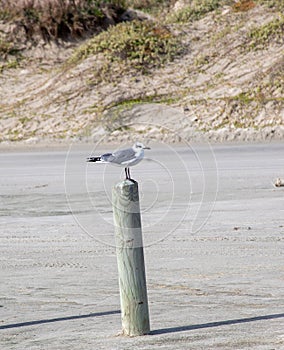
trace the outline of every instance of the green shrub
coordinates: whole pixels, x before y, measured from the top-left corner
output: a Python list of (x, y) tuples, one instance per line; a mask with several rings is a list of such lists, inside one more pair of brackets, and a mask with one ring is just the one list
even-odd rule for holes
[(171, 16), (170, 21), (173, 22), (185, 23), (190, 21), (194, 21), (199, 19), (206, 15), (208, 13), (213, 11), (217, 9), (222, 5), (223, 1), (217, 0), (193, 0), (190, 5), (187, 6), (181, 9)]
[(263, 5), (268, 7), (269, 8), (274, 9), (278, 11), (284, 11), (284, 4), (283, 0), (253, 0), (258, 4)]
[(267, 45), (273, 41), (276, 41), (283, 45), (284, 41), (284, 17), (280, 15), (280, 17), (275, 19), (268, 23), (262, 26), (256, 27), (251, 30), (248, 35), (248, 40), (250, 49), (251, 48), (263, 48)]
[(10, 54), (10, 53), (12, 49), (12, 43), (6, 41), (1, 39), (0, 37), (0, 57), (4, 57)]
[(130, 22), (122, 23), (111, 27), (106, 31), (101, 33), (90, 40), (86, 44), (81, 46), (72, 56), (71, 61), (77, 61), (95, 54), (102, 53), (108, 62), (126, 62), (132, 67), (140, 69), (143, 68), (149, 68), (153, 66), (158, 66), (173, 59), (180, 50), (179, 41), (166, 27), (156, 24), (150, 21), (134, 21)]

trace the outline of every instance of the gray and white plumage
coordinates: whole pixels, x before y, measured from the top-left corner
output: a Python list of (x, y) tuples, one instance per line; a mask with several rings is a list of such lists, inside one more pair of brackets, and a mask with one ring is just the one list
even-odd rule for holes
[(141, 142), (137, 142), (130, 148), (118, 150), (112, 153), (106, 153), (96, 157), (91, 157), (87, 158), (87, 161), (90, 162), (105, 163), (123, 167), (125, 168), (126, 179), (130, 179), (130, 174), (129, 167), (133, 166), (139, 163), (143, 159), (144, 155), (144, 150), (151, 148), (144, 146)]

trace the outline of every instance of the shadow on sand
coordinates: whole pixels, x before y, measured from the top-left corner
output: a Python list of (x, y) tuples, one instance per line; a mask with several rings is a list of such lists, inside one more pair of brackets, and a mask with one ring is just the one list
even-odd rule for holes
[(176, 327), (166, 328), (162, 329), (154, 330), (149, 333), (152, 335), (156, 335), (169, 333), (173, 333), (187, 331), (199, 329), (217, 327), (227, 325), (231, 325), (245, 323), (258, 321), (276, 319), (280, 318), (284, 318), (284, 313), (280, 313), (282, 314), (275, 314), (259, 316), (247, 318), (236, 319), (220, 321), (213, 322), (201, 324), (192, 325)]
[(16, 328), (28, 326), (38, 325), (43, 324), (56, 322), (73, 320), (89, 318), (104, 316), (116, 314), (120, 314), (120, 310), (115, 310), (113, 311), (109, 311), (93, 313), (82, 315), (71, 316), (48, 319), (38, 320), (12, 324), (2, 325), (0, 326), (0, 330), (3, 329)]
[[(200, 324), (173, 327), (154, 330), (150, 332), (150, 335), (158, 335), (170, 333), (174, 333), (194, 330), (199, 329), (216, 327), (228, 325), (240, 324), (244, 323), (275, 319), (284, 318), (284, 312), (279, 314), (274, 314), (245, 318), (226, 320)], [(70, 316), (39, 320), (10, 324), (0, 326), (0, 330), (2, 329), (6, 329), (24, 327), (56, 322), (73, 320), (90, 318), (118, 314), (122, 312), (119, 310), (112, 310), (114, 311), (109, 311), (93, 313), (82, 315)]]

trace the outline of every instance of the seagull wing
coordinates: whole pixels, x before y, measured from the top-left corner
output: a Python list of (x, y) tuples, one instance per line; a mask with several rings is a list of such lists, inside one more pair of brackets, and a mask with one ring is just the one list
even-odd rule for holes
[(108, 162), (106, 163), (111, 162), (112, 162), (114, 158), (114, 155), (111, 153), (106, 153), (102, 155), (101, 154), (100, 158), (102, 162)]
[(129, 149), (125, 149), (119, 150), (117, 151), (112, 154), (113, 157), (110, 162), (123, 165), (123, 164), (127, 164), (130, 161), (135, 158), (135, 151), (131, 148), (127, 148)]

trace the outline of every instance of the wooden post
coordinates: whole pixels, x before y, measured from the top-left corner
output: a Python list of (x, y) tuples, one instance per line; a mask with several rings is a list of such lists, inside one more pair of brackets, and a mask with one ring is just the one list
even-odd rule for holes
[(130, 336), (138, 336), (150, 333), (149, 316), (147, 294), (145, 270), (142, 235), (138, 185), (136, 181), (124, 180), (113, 187), (113, 207), (116, 241), (116, 248), (118, 268), (120, 293), (122, 325), (122, 334)]

